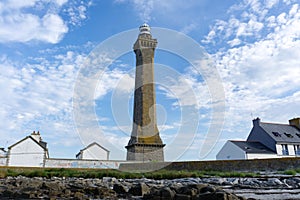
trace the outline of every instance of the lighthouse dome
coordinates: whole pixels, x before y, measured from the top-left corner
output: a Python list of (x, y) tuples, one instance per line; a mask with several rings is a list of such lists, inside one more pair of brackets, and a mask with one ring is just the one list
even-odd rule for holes
[(140, 34), (151, 34), (150, 30), (150, 26), (146, 23), (142, 24), (139, 28), (140, 32)]

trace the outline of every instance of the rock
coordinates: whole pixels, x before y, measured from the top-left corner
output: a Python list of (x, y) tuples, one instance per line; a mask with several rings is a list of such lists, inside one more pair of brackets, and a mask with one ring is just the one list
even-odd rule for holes
[(191, 200), (191, 196), (190, 195), (180, 194), (175, 194), (175, 200)]
[(41, 184), (41, 188), (44, 189), (49, 190), (60, 191), (62, 189), (61, 185), (58, 181), (50, 182), (46, 182), (48, 181), (44, 182)]
[(165, 187), (161, 189), (160, 192), (161, 199), (174, 199), (176, 193), (168, 187)]
[(160, 199), (160, 189), (154, 186), (150, 188), (150, 192), (144, 195), (143, 194), (143, 199)]
[(132, 185), (132, 186), (128, 191), (128, 193), (132, 194), (134, 196), (142, 196), (149, 193), (150, 192), (150, 188), (144, 183), (139, 183)]
[(213, 187), (208, 185), (209, 186), (204, 187), (200, 189), (200, 193), (212, 193), (216, 191), (216, 188)]
[[(227, 193), (219, 187), (213, 185), (205, 184), (198, 178), (189, 179), (189, 178), (169, 180), (134, 179), (128, 179), (118, 180), (114, 178), (106, 177), (102, 179), (65, 178), (60, 178), (54, 177), (50, 179), (42, 178), (10, 177), (5, 178), (7, 179), (0, 179), (0, 199), (82, 199), (109, 199), (113, 200), (118, 199), (160, 199), (173, 199), (186, 200), (203, 199), (210, 200), (208, 199), (237, 200), (235, 199), (246, 200), (233, 194)], [(231, 182), (233, 179), (226, 179), (223, 183)], [(266, 179), (261, 183), (266, 183), (268, 179)], [(213, 179), (213, 181), (219, 180), (221, 179)], [(298, 184), (296, 180), (292, 182)], [(205, 181), (209, 181), (207, 177)], [(249, 182), (253, 180), (248, 179)]]
[(207, 193), (199, 194), (196, 199), (199, 200), (235, 200), (233, 199), (229, 199), (227, 198), (227, 194), (224, 192), (217, 192), (215, 193)]
[(194, 187), (187, 185), (189, 186), (185, 186), (181, 187), (175, 191), (179, 194), (182, 194), (192, 196), (196, 196), (199, 192), (197, 188), (192, 188)]
[(128, 190), (124, 185), (117, 183), (115, 185), (114, 183), (113, 189), (116, 193), (120, 194), (124, 194), (128, 192)]
[(89, 199), (87, 196), (80, 192), (76, 192), (74, 195), (74, 199), (82, 200), (87, 199)]
[(277, 178), (270, 178), (267, 183), (270, 187), (271, 186), (283, 185), (283, 183)]

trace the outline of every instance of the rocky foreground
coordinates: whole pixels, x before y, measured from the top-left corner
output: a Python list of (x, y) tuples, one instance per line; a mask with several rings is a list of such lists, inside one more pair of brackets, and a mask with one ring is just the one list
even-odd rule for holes
[[(233, 193), (246, 188), (257, 189), (300, 189), (300, 178), (294, 177), (272, 178), (190, 178), (167, 180), (137, 179), (119, 179), (107, 177), (100, 179), (66, 178), (54, 178), (49, 179), (43, 178), (28, 178), (20, 176), (16, 177), (8, 177), (4, 179), (0, 179), (0, 199), (175, 199), (186, 200), (190, 199), (201, 200), (240, 200), (248, 198), (238, 196)], [(231, 194), (228, 192), (230, 187)]]

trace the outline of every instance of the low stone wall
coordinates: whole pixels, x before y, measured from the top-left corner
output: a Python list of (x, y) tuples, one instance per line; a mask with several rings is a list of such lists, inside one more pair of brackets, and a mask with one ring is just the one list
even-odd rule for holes
[(108, 168), (113, 169), (118, 169), (121, 162), (125, 162), (123, 161), (118, 161), (102, 160), (104, 161), (96, 160), (89, 160), (69, 159), (46, 159), (45, 162), (45, 167), (48, 168), (100, 168), (104, 169)]
[(124, 163), (120, 164), (120, 170), (125, 171), (132, 171), (137, 170), (146, 171), (150, 171), (165, 168), (163, 169), (170, 170), (187, 170), (192, 171), (197, 170), (226, 171), (278, 171), (283, 170), (300, 168), (300, 158), (278, 158), (276, 159), (268, 159), (246, 160), (230, 160), (218, 161), (220, 160), (214, 161), (194, 161), (178, 162), (150, 163)]

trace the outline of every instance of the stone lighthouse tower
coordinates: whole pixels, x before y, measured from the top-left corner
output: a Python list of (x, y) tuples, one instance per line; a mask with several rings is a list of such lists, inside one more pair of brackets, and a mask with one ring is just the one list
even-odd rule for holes
[(154, 74), (154, 54), (157, 43), (157, 40), (152, 38), (149, 25), (144, 24), (139, 28), (140, 32), (139, 35), (135, 43), (133, 48), (136, 55), (136, 64), (135, 85), (134, 100), (133, 123), (131, 138), (126, 146), (127, 150), (127, 160), (138, 161), (164, 161), (163, 147), (166, 145), (162, 143), (157, 126), (156, 113), (156, 100)]

